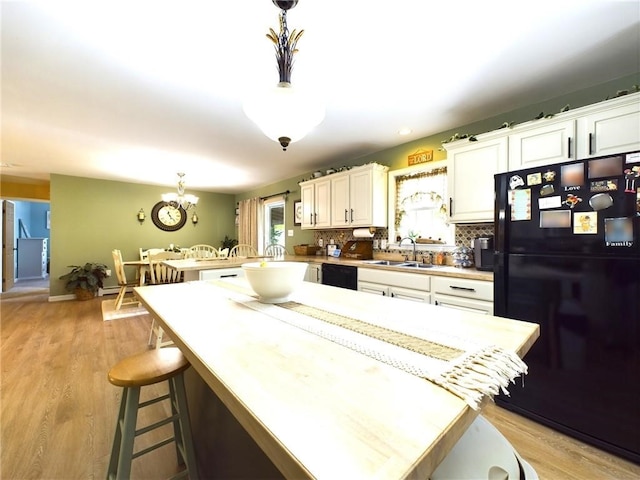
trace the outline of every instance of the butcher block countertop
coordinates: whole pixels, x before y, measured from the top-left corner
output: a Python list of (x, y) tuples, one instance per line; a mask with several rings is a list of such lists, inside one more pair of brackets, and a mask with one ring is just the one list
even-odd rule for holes
[[(135, 287), (136, 295), (182, 351), (202, 378), (286, 478), (353, 479), (373, 479), (428, 478), (478, 414), (459, 397), (435, 384), (235, 301), (227, 298), (229, 288), (249, 291), (245, 278), (226, 281), (197, 281), (166, 285)], [(319, 302), (343, 306), (364, 316), (386, 315), (397, 321), (398, 329), (420, 328), (424, 321), (441, 332), (495, 345), (524, 356), (539, 335), (539, 327), (535, 324), (470, 313), (306, 282), (291, 297), (297, 302)]]
[[(368, 268), (406, 272), (421, 275), (427, 275), (442, 276), (471, 279), (486, 281), (493, 281), (493, 272), (481, 271), (471, 268), (461, 268), (450, 266), (436, 266), (424, 269), (410, 269), (399, 267), (378, 265), (367, 263), (367, 261), (344, 258), (336, 258), (324, 256), (301, 256), (287, 255), (282, 258), (261, 257), (249, 258), (241, 258), (237, 257), (209, 259), (195, 259), (169, 260), (162, 262), (174, 269), (184, 271), (208, 270), (238, 267), (245, 263), (265, 260), (272, 261), (284, 260), (289, 261), (297, 261), (311, 263), (327, 263), (343, 265), (349, 265), (362, 268)], [(387, 255), (379, 258), (402, 260), (402, 256), (391, 257)]]

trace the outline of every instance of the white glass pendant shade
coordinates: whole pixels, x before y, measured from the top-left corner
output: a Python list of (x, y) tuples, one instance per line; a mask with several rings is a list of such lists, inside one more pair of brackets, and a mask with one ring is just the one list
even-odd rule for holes
[(281, 82), (275, 87), (247, 99), (243, 106), (245, 113), (263, 132), (269, 138), (280, 143), (285, 151), (288, 144), (300, 140), (324, 119), (325, 111), (324, 104), (315, 96), (306, 94), (302, 91), (295, 89), (289, 82)]

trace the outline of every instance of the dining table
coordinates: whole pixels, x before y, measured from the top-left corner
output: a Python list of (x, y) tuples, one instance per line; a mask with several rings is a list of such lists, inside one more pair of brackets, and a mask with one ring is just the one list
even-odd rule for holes
[[(284, 304), (261, 304), (245, 278), (206, 281), (190, 281), (168, 285), (135, 287), (135, 294), (192, 364), (192, 378), (201, 384), (187, 391), (197, 456), (201, 477), (266, 478), (373, 479), (428, 478), (492, 397), (491, 393), (472, 390), (507, 369), (501, 361), (527, 366), (521, 360), (539, 336), (539, 325), (302, 281)], [(475, 369), (477, 357), (482, 359), (480, 369)], [(258, 473), (256, 465), (264, 465), (265, 470)], [(255, 461), (256, 451), (265, 458)]]

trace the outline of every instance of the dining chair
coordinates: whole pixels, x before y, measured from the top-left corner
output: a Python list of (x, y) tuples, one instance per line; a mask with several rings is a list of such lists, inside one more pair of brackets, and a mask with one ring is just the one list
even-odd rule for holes
[(147, 249), (139, 248), (140, 261), (141, 260), (148, 260), (148, 254), (151, 253), (157, 253), (165, 251), (163, 248), (153, 248)]
[(218, 257), (218, 249), (210, 245), (204, 244), (198, 244), (190, 247), (188, 250), (186, 257), (189, 258), (214, 258)]
[(254, 256), (254, 257), (259, 255), (257, 250), (252, 246), (248, 244), (238, 244), (231, 249), (229, 253), (229, 257), (250, 257)]
[(279, 244), (271, 244), (267, 246), (266, 246), (264, 251), (265, 255), (269, 256), (278, 257), (282, 257), (289, 254), (287, 250), (283, 245)]
[(115, 310), (119, 310), (124, 305), (131, 305), (135, 304), (139, 306), (138, 300), (132, 295), (128, 297), (126, 295), (129, 289), (138, 285), (138, 282), (127, 282), (121, 251), (115, 248), (112, 252), (112, 256), (114, 263), (114, 268), (119, 287), (119, 291), (115, 303)]
[[(155, 285), (177, 283), (183, 281), (183, 274), (162, 264), (163, 260), (174, 260), (184, 258), (182, 253), (166, 251), (162, 251), (157, 253), (149, 253), (148, 258), (149, 262), (150, 280), (149, 285)], [(157, 349), (174, 343), (170, 340), (163, 340), (164, 336), (164, 331), (153, 317), (148, 341), (148, 345)]]

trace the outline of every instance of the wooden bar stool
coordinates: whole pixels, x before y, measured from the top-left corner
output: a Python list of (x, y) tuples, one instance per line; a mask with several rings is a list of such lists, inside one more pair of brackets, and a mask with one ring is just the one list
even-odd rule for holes
[[(175, 442), (179, 464), (187, 467), (173, 478), (188, 477), (192, 480), (198, 477), (195, 459), (184, 384), (184, 372), (190, 365), (179, 349), (173, 347), (151, 350), (123, 359), (109, 370), (108, 379), (114, 385), (123, 387), (123, 392), (107, 475), (107, 479), (129, 479), (132, 460), (169, 443)], [(138, 409), (168, 399), (171, 403), (171, 416), (152, 424), (136, 430)], [(174, 429), (174, 436), (134, 453), (134, 441), (135, 437), (172, 422)], [(168, 380), (170, 393), (141, 403), (139, 403), (141, 387), (159, 383)]]

